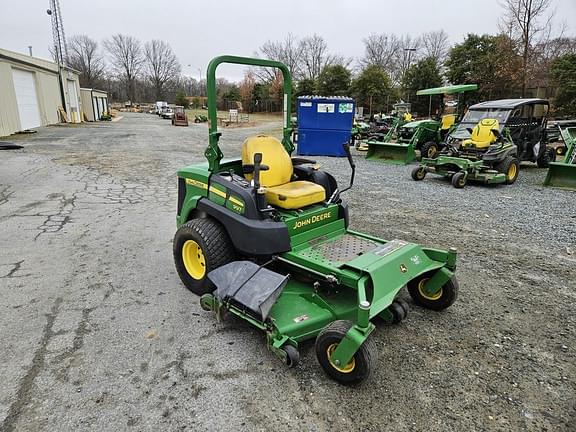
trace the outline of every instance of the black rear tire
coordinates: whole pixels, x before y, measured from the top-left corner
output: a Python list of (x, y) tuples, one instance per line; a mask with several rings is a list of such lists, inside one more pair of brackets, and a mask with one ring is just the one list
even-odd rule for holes
[(460, 171), (460, 172), (455, 173), (452, 177), (451, 181), (452, 185), (456, 188), (464, 188), (467, 182), (466, 175), (465, 173)]
[(332, 363), (330, 359), (330, 355), (353, 325), (351, 321), (338, 320), (333, 322), (325, 327), (317, 336), (315, 344), (315, 349), (317, 358), (324, 371), (332, 378), (342, 384), (347, 385), (357, 384), (367, 379), (374, 368), (377, 361), (377, 352), (376, 347), (372, 339), (368, 339), (363, 343), (355, 354), (352, 360), (345, 366), (340, 368)]
[(439, 152), (439, 148), (437, 143), (432, 141), (430, 141), (423, 144), (420, 151), (421, 153), (421, 158), (428, 158), (432, 159), (437, 157)]
[(507, 177), (505, 183), (509, 185), (514, 183), (517, 179), (519, 174), (520, 166), (519, 160), (511, 156), (507, 156), (503, 161), (496, 165), (496, 170), (503, 174)]
[(213, 292), (215, 288), (207, 276), (209, 272), (234, 260), (235, 256), (235, 251), (231, 241), (224, 227), (218, 222), (212, 219), (194, 219), (178, 227), (173, 243), (173, 251), (176, 270), (187, 289), (200, 296), (204, 294)]
[(546, 168), (548, 167), (550, 162), (554, 162), (556, 158), (556, 153), (554, 149), (549, 147), (548, 146), (540, 158), (536, 161), (538, 167), (541, 168)]
[(416, 304), (429, 309), (439, 311), (443, 310), (451, 306), (456, 300), (458, 296), (459, 286), (456, 277), (453, 276), (450, 280), (443, 285), (439, 292), (431, 296), (426, 294), (423, 289), (427, 281), (433, 276), (433, 272), (428, 272), (413, 280), (407, 284), (409, 293)]

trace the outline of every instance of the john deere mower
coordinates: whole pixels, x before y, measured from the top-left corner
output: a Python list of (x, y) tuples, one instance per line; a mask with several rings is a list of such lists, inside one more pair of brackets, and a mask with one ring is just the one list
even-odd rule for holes
[(418, 90), (417, 95), (430, 95), (429, 118), (414, 121), (410, 121), (398, 126), (396, 136), (387, 136), (380, 142), (376, 140), (368, 140), (368, 148), (367, 159), (396, 164), (408, 164), (416, 159), (416, 151), (420, 151), (421, 157), (434, 158), (444, 146), (444, 142), (447, 136), (454, 127), (458, 114), (445, 114), (439, 119), (431, 118), (431, 103), (433, 95), (458, 94), (478, 89), (476, 84), (466, 84)]
[[(222, 319), (232, 315), (248, 322), (265, 333), (269, 348), (290, 367), (299, 362), (299, 348), (304, 341), (315, 338), (315, 350), (319, 363), (329, 376), (343, 384), (357, 383), (368, 378), (377, 360), (375, 346), (369, 337), (378, 318), (397, 323), (407, 315), (407, 304), (396, 297), (405, 286), (417, 305), (437, 311), (445, 309), (455, 302), (459, 286), (454, 275), (457, 255), (455, 249), (443, 250), (427, 248), (400, 239), (384, 240), (349, 229), (349, 212), (342, 195), (353, 185), (355, 168), (349, 149), (345, 146), (351, 169), (351, 179), (348, 187), (340, 188), (332, 175), (319, 169), (313, 161), (290, 156), (294, 149), (290, 136), (291, 78), (288, 68), (282, 63), (269, 60), (229, 56), (212, 59), (207, 70), (209, 138), (205, 155), (207, 163), (184, 167), (178, 171), (178, 228), (172, 243), (176, 269), (185, 286), (200, 297), (201, 307)], [(282, 141), (270, 136), (260, 135), (247, 138), (232, 158), (224, 159), (219, 144), (216, 113), (216, 68), (223, 63), (279, 68), (283, 75), (284, 108)]]
[(419, 166), (413, 169), (411, 173), (412, 178), (417, 181), (423, 180), (428, 172), (451, 178), (452, 185), (456, 188), (463, 188), (469, 180), (479, 181), (488, 184), (496, 184), (500, 183), (511, 184), (516, 181), (519, 171), (519, 163), (516, 146), (513, 142), (507, 129), (500, 127), (498, 120), (494, 119), (483, 119), (470, 131), (471, 137), (463, 142), (459, 149), (449, 144), (442, 153), (436, 159), (424, 158)]
[(463, 141), (470, 138), (470, 131), (481, 119), (494, 119), (498, 120), (500, 127), (508, 130), (512, 140), (517, 147), (518, 158), (521, 162), (525, 161), (534, 162), (541, 168), (547, 167), (549, 163), (554, 161), (556, 156), (555, 149), (548, 145), (547, 128), (549, 101), (542, 99), (532, 98), (534, 99), (506, 99), (483, 102), (470, 106), (467, 112), (459, 123), (455, 130), (451, 132), (447, 140), (454, 146)]

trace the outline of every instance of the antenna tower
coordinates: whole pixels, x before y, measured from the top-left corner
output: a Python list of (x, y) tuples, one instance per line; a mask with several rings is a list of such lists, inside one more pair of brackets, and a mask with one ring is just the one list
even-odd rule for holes
[(57, 63), (63, 65), (67, 65), (68, 54), (62, 17), (59, 0), (49, 0), (49, 13), (51, 17), (53, 38)]

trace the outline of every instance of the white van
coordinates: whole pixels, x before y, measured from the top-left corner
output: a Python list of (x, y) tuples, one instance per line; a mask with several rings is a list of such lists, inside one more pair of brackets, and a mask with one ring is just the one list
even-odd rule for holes
[(157, 101), (155, 104), (155, 113), (161, 116), (168, 108), (168, 103), (163, 101)]

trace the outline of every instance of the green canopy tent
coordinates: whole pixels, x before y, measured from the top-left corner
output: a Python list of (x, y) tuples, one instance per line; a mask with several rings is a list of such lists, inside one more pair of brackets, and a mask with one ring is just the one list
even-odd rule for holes
[(478, 84), (463, 84), (461, 85), (455, 85), (447, 86), (418, 90), (416, 94), (418, 96), (430, 95), (429, 108), (429, 117), (431, 114), (432, 95), (458, 94), (458, 104), (459, 102), (459, 94), (469, 91), (473, 91), (478, 89)]

